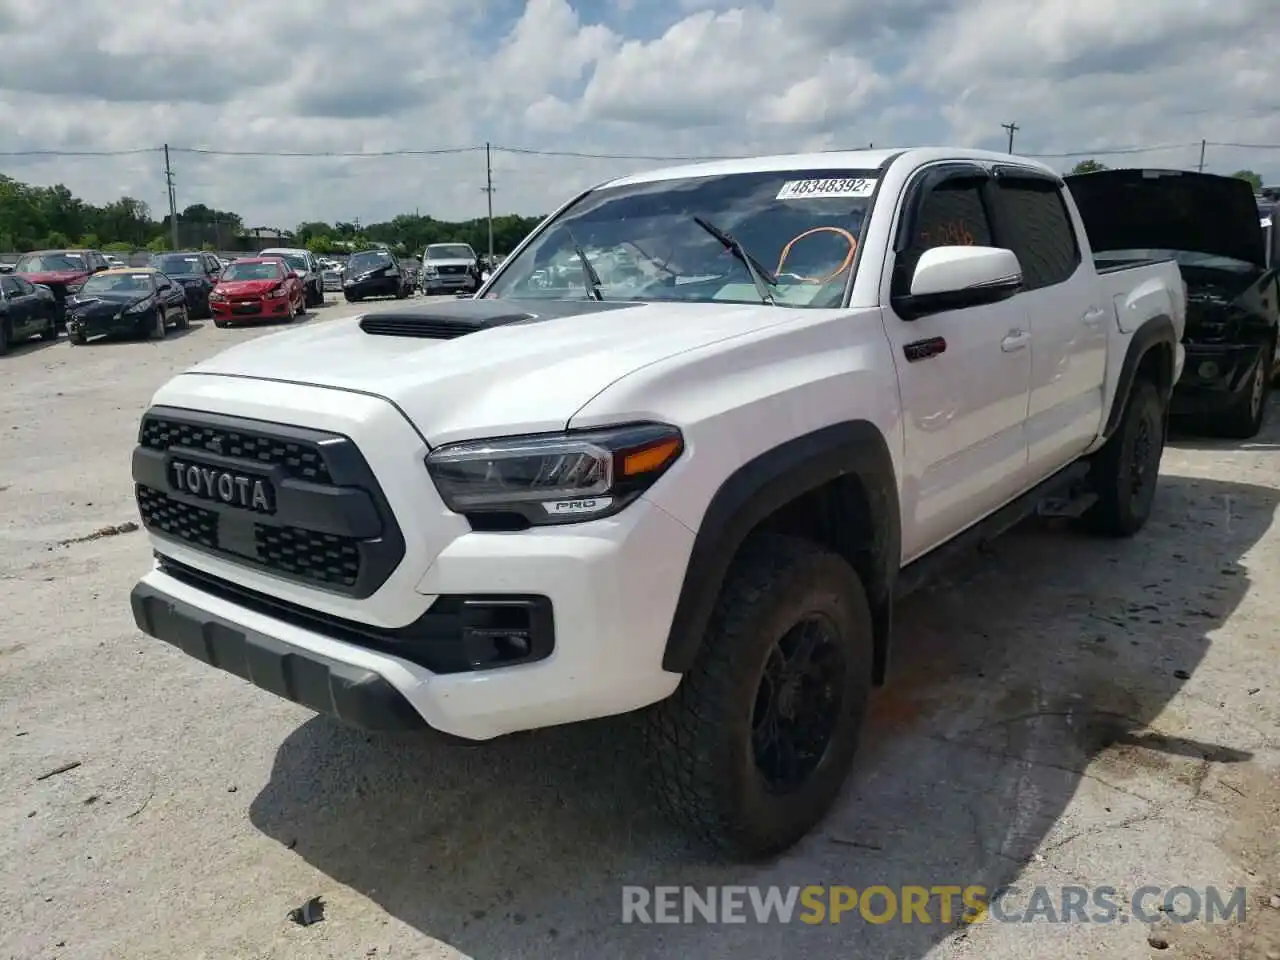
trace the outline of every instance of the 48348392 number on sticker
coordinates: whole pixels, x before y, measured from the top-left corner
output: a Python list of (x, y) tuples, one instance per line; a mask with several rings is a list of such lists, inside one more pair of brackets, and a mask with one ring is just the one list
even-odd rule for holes
[(775, 199), (780, 200), (846, 198), (866, 198), (871, 196), (877, 184), (877, 180), (865, 178), (829, 178), (825, 179), (795, 180), (784, 183)]

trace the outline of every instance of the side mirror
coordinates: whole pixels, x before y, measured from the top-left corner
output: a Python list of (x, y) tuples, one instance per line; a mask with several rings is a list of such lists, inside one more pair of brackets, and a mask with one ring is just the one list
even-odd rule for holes
[(916, 264), (908, 295), (893, 297), (893, 309), (905, 320), (912, 320), (928, 314), (995, 303), (1012, 297), (1023, 289), (1022, 269), (1016, 255), (1009, 249), (978, 246), (943, 246), (924, 251)]

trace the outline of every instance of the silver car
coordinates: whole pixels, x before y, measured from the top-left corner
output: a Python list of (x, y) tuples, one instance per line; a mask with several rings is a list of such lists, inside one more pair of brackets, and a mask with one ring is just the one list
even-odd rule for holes
[(462, 292), (474, 293), (480, 284), (477, 253), (466, 243), (443, 243), (427, 245), (422, 258), (421, 289), (425, 295)]

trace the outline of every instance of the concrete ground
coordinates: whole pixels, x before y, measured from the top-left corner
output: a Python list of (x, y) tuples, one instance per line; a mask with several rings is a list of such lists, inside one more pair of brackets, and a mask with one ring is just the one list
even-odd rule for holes
[[(784, 956), (879, 960), (1175, 957), (1220, 959), (1280, 957), (1280, 727), (1280, 533), (1272, 527), (1280, 497), (1280, 408), (1263, 438), (1240, 445), (1181, 440), (1167, 451), (1154, 520), (1136, 540), (1106, 543), (1034, 524), (1014, 532), (936, 589), (901, 605), (894, 681), (877, 698), (864, 752), (842, 802), (818, 832), (778, 863), (750, 868), (715, 865), (684, 845), (651, 811), (635, 766), (631, 725), (618, 719), (469, 747), (355, 734), (201, 664), (135, 631), (126, 596), (150, 558), (143, 532), (111, 530), (136, 519), (128, 465), (139, 416), (155, 387), (189, 364), (266, 330), (217, 330), (207, 321), (161, 343), (31, 344), (0, 360), (0, 935), (0, 957), (137, 960), (187, 958), (653, 958), (763, 960)], [(1125, 896), (1142, 885), (1249, 888), (1246, 922), (1221, 925), (926, 923), (869, 925), (852, 913), (840, 925), (621, 925), (623, 884), (980, 885), (1028, 888), (1109, 885)], [(289, 921), (288, 911), (319, 895), (326, 919), (305, 928)], [(306, 322), (324, 323), (356, 311), (331, 299)]]

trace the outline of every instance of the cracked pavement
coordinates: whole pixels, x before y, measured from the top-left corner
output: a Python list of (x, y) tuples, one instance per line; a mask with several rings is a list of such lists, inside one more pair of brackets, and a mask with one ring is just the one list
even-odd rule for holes
[[(1280, 497), (1280, 405), (1263, 437), (1245, 444), (1178, 439), (1166, 453), (1153, 522), (1132, 542), (1095, 541), (1048, 523), (1026, 524), (898, 610), (893, 682), (877, 695), (859, 764), (838, 807), (818, 831), (780, 861), (752, 867), (719, 866), (682, 844), (647, 804), (629, 722), (620, 718), (470, 747), (352, 733), (144, 637), (134, 629), (126, 596), (150, 558), (132, 501), (128, 462), (138, 418), (152, 391), (173, 373), (230, 343), (271, 330), (217, 330), (207, 323), (161, 343), (25, 346), (0, 362), (5, 412), (0, 478), (0, 597), (6, 610), (0, 640), (0, 917), (0, 958), (157, 958), (676, 958), (770, 960), (781, 955), (886, 960), (1094, 957), (1265, 958), (1280, 945), (1280, 793), (1276, 788), (1280, 746), (1280, 536), (1273, 526)], [(1245, 924), (1005, 924), (868, 924), (851, 914), (840, 925), (621, 925), (622, 884), (934, 885), (1113, 886), (1124, 895), (1145, 885), (1249, 888)], [(288, 911), (320, 895), (325, 920), (303, 928), (288, 921)], [(331, 300), (309, 323), (356, 312)]]

